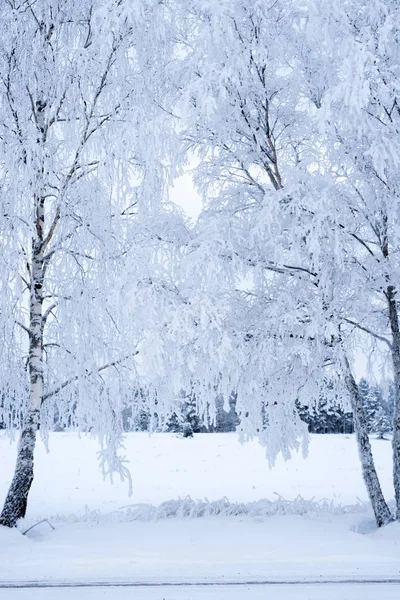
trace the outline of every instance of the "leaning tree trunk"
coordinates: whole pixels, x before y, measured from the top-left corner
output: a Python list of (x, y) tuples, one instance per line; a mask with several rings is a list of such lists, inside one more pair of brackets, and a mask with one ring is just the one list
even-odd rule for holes
[(43, 387), (44, 383), (43, 370), (43, 328), (44, 324), (43, 313), (44, 246), (43, 239), (44, 208), (43, 199), (38, 198), (35, 203), (36, 207), (36, 236), (32, 244), (32, 260), (30, 270), (30, 320), (28, 329), (29, 339), (29, 350), (28, 363), (30, 384), (28, 410), (23, 426), (19, 443), (15, 472), (5, 502), (0, 518), (0, 525), (14, 527), (19, 519), (23, 518), (26, 513), (28, 495), (33, 481), (34, 473), (34, 452), (41, 405), (43, 400)]
[(393, 452), (393, 481), (395, 494), (396, 508), (396, 519), (400, 521), (400, 340), (399, 319), (396, 298), (396, 292), (393, 286), (389, 286), (386, 291), (386, 295), (388, 303), (390, 325), (392, 337), (391, 352), (393, 367), (394, 389), (394, 406), (392, 446)]
[(378, 528), (393, 521), (393, 517), (384, 497), (375, 467), (368, 431), (367, 422), (363, 405), (363, 400), (361, 396), (357, 385), (352, 373), (346, 356), (344, 360), (345, 366), (345, 382), (350, 395), (354, 421), (354, 425), (357, 442), (358, 450), (362, 468), (362, 473)]

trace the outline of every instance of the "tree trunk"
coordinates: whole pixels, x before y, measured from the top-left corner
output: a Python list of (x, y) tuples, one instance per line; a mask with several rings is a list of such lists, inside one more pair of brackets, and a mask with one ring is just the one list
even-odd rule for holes
[(393, 481), (395, 494), (396, 508), (396, 519), (400, 521), (400, 336), (398, 310), (395, 296), (396, 292), (393, 286), (388, 286), (386, 294), (389, 311), (389, 318), (392, 337), (391, 352), (393, 367), (394, 389), (394, 405), (393, 428), (392, 448), (393, 452)]
[(356, 436), (363, 477), (378, 527), (385, 525), (393, 521), (393, 517), (383, 495), (378, 476), (376, 471), (370, 442), (368, 432), (367, 422), (363, 406), (363, 402), (357, 385), (352, 373), (347, 357), (345, 357), (345, 382), (350, 395), (353, 413), (355, 434)]
[(3, 509), (0, 516), (0, 525), (8, 527), (15, 527), (18, 520), (25, 517), (27, 506), (28, 495), (33, 481), (34, 471), (34, 453), (38, 423), (39, 411), (31, 411), (28, 416), (21, 434), (18, 450), (15, 473), (5, 501)]
[(22, 430), (18, 450), (15, 472), (0, 518), (0, 524), (10, 527), (14, 527), (19, 519), (25, 517), (28, 495), (34, 478), (34, 453), (41, 406), (44, 398), (43, 345), (43, 330), (45, 322), (43, 315), (44, 250), (43, 237), (44, 211), (44, 198), (35, 198), (36, 218), (36, 236), (32, 241), (32, 259), (30, 267), (30, 308), (28, 333), (29, 331), (29, 351), (28, 360), (29, 382), (29, 399), (27, 415)]

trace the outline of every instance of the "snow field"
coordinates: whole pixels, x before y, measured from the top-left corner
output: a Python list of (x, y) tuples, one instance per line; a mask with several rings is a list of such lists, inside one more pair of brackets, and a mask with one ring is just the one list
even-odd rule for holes
[[(382, 530), (375, 531), (372, 516), (364, 502), (366, 497), (359, 469), (355, 441), (352, 436), (312, 436), (308, 459), (296, 455), (287, 463), (280, 461), (269, 471), (263, 450), (256, 442), (240, 445), (235, 434), (206, 434), (187, 440), (167, 434), (128, 434), (126, 441), (126, 454), (129, 459), (134, 485), (133, 498), (127, 498), (127, 483), (103, 481), (96, 462), (97, 445), (94, 440), (71, 433), (51, 435), (49, 455), (40, 442), (36, 455), (37, 471), (26, 521), (19, 526), (22, 531), (41, 518), (49, 518), (56, 531), (44, 523), (25, 536), (14, 530), (0, 529), (0, 582), (35, 581), (115, 582), (132, 581), (145, 583), (232, 582), (310, 580), (373, 579), (400, 578), (400, 525), (396, 523)], [(187, 595), (180, 588), (158, 596), (156, 590), (146, 591), (140, 598), (192, 599), (208, 598), (259, 599), (259, 588), (238, 595), (239, 591), (200, 594), (197, 589)], [(391, 448), (389, 442), (374, 440), (373, 445), (385, 492), (391, 499)], [(3, 434), (0, 438), (0, 458), (3, 468), (0, 493), (4, 496), (12, 473), (15, 449)], [(179, 512), (182, 506), (200, 506), (205, 497), (217, 515), (200, 518), (157, 518), (156, 505), (164, 502), (167, 509), (157, 513), (161, 517), (191, 513)], [(69, 598), (67, 589), (52, 596), (49, 590), (33, 592), (2, 590), (3, 598), (30, 598)], [(111, 590), (71, 592), (71, 598), (126, 598), (129, 592), (120, 588), (113, 597)], [(304, 588), (296, 597), (290, 587), (285, 598), (303, 598)], [(271, 597), (280, 599), (277, 585)], [(338, 595), (333, 587), (331, 598), (345, 598)], [(200, 510), (193, 515), (206, 514)]]
[[(133, 497), (128, 497), (128, 485), (117, 478), (112, 485), (103, 478), (97, 462), (98, 442), (88, 436), (79, 437), (74, 433), (53, 433), (50, 438), (50, 453), (39, 441), (35, 458), (36, 475), (29, 502), (28, 518), (36, 519), (59, 514), (65, 516), (85, 513), (85, 507), (107, 514), (125, 505), (142, 504), (157, 505), (167, 500), (187, 497), (215, 501), (225, 497), (231, 502), (255, 502), (262, 499), (277, 500), (277, 494), (289, 501), (300, 495), (305, 499), (326, 500), (335, 504), (351, 505), (368, 500), (360, 469), (354, 437), (345, 435), (311, 435), (308, 458), (304, 458), (301, 453), (293, 455), (292, 459), (286, 462), (280, 457), (270, 470), (263, 449), (256, 441), (240, 444), (236, 434), (196, 434), (193, 439), (182, 439), (171, 434), (129, 433), (126, 438), (124, 453), (128, 459), (133, 481)], [(377, 469), (381, 477), (383, 489), (388, 498), (394, 497), (391, 479), (391, 446), (388, 441), (372, 440)], [(0, 497), (4, 498), (13, 473), (16, 443), (11, 444), (5, 434), (0, 434), (0, 462), (2, 469), (0, 484)]]

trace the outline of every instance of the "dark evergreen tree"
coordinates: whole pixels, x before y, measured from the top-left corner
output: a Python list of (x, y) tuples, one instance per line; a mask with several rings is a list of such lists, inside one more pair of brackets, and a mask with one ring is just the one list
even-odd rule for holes
[(378, 385), (370, 386), (369, 394), (365, 397), (365, 411), (367, 419), (368, 427), (368, 431), (373, 434), (374, 431), (374, 423), (375, 417), (379, 409), (383, 404), (383, 399), (382, 392)]
[(181, 398), (177, 399), (175, 403), (174, 410), (167, 419), (164, 429), (166, 431), (176, 433), (180, 433), (185, 437), (192, 437), (194, 433), (198, 433), (203, 431), (207, 431), (207, 429), (202, 423), (197, 409), (196, 398), (192, 395), (186, 395), (183, 391)]
[(224, 405), (224, 398), (221, 396), (217, 397), (215, 404), (216, 406), (216, 416), (214, 425), (209, 425), (208, 430), (211, 432), (234, 432), (240, 421), (240, 420), (236, 412), (236, 398), (235, 394), (232, 394), (229, 399), (229, 412), (226, 411)]
[(384, 436), (392, 431), (392, 425), (389, 416), (382, 405), (380, 405), (375, 413), (374, 418), (372, 422), (372, 428), (373, 432), (377, 434), (379, 439), (384, 439)]
[(352, 412), (346, 411), (338, 402), (329, 402), (324, 398), (320, 398), (317, 404), (311, 407), (298, 405), (297, 408), (301, 419), (307, 423), (309, 428), (310, 433), (326, 434), (329, 433), (353, 433), (354, 430)]

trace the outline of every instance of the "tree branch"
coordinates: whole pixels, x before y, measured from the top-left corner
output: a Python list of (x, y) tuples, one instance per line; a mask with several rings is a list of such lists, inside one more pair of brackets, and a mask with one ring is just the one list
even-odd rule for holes
[(53, 303), (47, 308), (42, 317), (42, 320), (43, 326), (45, 325), (50, 314), (55, 307), (56, 309), (57, 303)]
[[(108, 363), (90, 372), (86, 372), (85, 377), (89, 377), (102, 371), (112, 367), (117, 366), (130, 358), (132, 358), (138, 354), (139, 354), (139, 351), (136, 351), (131, 354), (125, 356), (120, 359)], [(42, 404), (49, 398), (54, 396), (67, 387), (80, 379), (80, 376), (73, 376), (65, 381), (57, 387), (49, 392), (43, 395)]]
[(18, 325), (29, 335), (27, 336), (31, 336), (31, 333), (28, 327), (23, 324), (23, 323), (19, 321), (15, 321), (17, 325)]
[(380, 341), (384, 343), (391, 349), (392, 349), (392, 345), (391, 343), (387, 338), (376, 333), (370, 329), (350, 319), (345, 318), (344, 320), (348, 323), (370, 335), (379, 341)]

